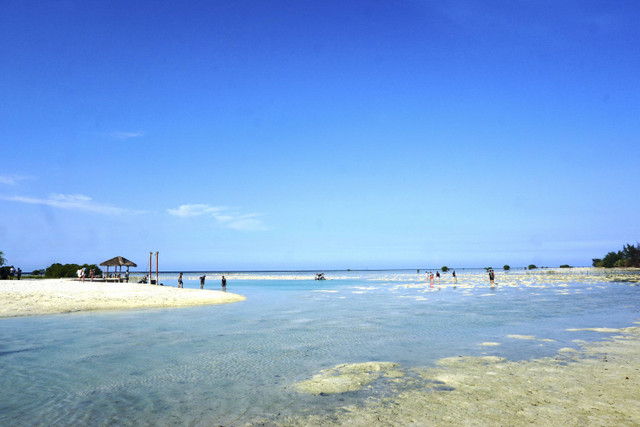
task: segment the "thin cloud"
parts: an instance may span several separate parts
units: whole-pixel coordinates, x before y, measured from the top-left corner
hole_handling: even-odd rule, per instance
[[[24,176],[12,176],[0,175],[0,184],[7,185],[17,185],[19,181],[23,181],[31,178]]]
[[[227,207],[221,206],[213,206],[205,204],[184,204],[175,209],[168,209],[167,211],[169,214],[183,218],[190,218],[203,216],[214,218],[217,223],[227,228],[244,231],[264,231],[269,229],[262,221],[257,214],[240,214]]]
[[[205,215],[218,216],[222,216],[220,213],[229,208],[223,207],[215,207],[204,204],[186,204],[180,206],[176,209],[168,209],[168,213],[172,215],[182,217],[184,218],[189,217],[193,217]]]
[[[96,203],[90,196],[79,194],[53,194],[46,198],[40,198],[25,196],[18,196],[0,197],[5,200],[23,203],[49,206],[62,209],[83,211],[109,215],[134,214],[143,212],[124,208],[120,208],[112,205]]]
[[[135,138],[143,136],[145,134],[141,131],[135,132],[123,132],[117,131],[119,132],[112,132],[110,135],[111,137],[116,139],[123,140]]]

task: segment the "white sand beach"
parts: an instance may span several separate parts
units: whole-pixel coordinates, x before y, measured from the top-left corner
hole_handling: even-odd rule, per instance
[[[220,291],[210,290],[189,289],[131,283],[81,282],[69,279],[43,279],[39,280],[8,280],[0,281],[0,317],[13,317],[99,310],[174,307],[181,307],[218,304],[236,302],[246,300],[244,296]]]

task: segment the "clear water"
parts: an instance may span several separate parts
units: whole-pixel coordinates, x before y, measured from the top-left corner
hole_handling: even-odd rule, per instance
[[[588,269],[569,273],[562,271],[498,273],[496,289],[490,288],[484,271],[460,271],[456,287],[448,274],[432,287],[415,271],[375,272],[327,272],[327,281],[314,281],[312,273],[228,274],[228,291],[246,295],[246,302],[204,307],[98,312],[0,319],[0,425],[244,425],[258,419],[275,421],[288,414],[319,413],[366,400],[371,390],[321,397],[297,394],[289,386],[337,364],[370,361],[393,361],[408,367],[428,367],[440,358],[461,355],[495,355],[519,360],[555,355],[561,347],[578,347],[573,340],[601,340],[608,335],[590,331],[566,331],[570,328],[625,327],[640,319],[640,289],[637,275],[610,276]],[[206,289],[220,289],[220,274],[207,273]],[[185,287],[199,288],[199,273],[186,273]],[[176,286],[177,274],[161,274],[161,283]],[[536,340],[512,339],[507,335],[536,335]],[[479,346],[483,342],[499,342],[501,346]]]

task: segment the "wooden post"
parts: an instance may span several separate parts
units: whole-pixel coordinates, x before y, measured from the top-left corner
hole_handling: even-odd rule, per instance
[[[153,252],[150,252],[149,265],[149,270],[148,283],[151,284],[152,268],[152,258]]]
[[[158,268],[158,255],[160,253],[156,251],[156,285],[159,285]]]

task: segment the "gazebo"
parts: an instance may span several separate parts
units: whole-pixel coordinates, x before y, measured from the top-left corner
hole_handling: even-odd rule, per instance
[[[129,271],[129,267],[137,267],[137,264],[121,256],[117,256],[113,258],[108,260],[101,263],[100,266],[106,266],[107,270],[105,278],[108,282],[109,266],[115,266],[115,272],[114,274],[118,272],[118,266],[121,267],[117,277],[120,278],[122,271],[122,266],[127,266],[127,274]]]

